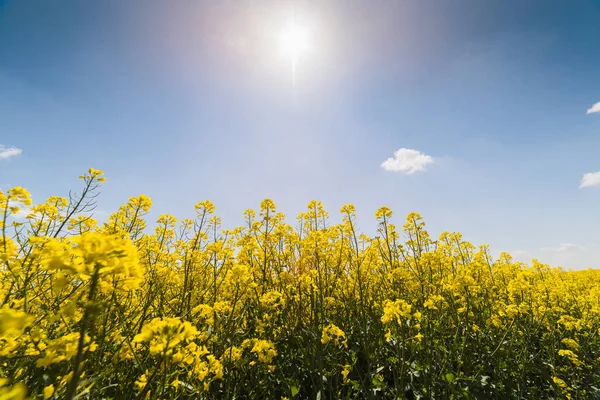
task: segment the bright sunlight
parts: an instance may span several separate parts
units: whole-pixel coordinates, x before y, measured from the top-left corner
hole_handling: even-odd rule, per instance
[[[298,25],[294,22],[283,29],[280,38],[280,48],[283,55],[287,57],[290,57],[292,66],[292,78],[295,87],[296,79],[296,68],[299,57],[304,54],[309,50],[309,33],[307,28]]]

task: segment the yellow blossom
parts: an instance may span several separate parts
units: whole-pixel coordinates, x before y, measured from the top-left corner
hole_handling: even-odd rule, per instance
[[[347,347],[347,342],[345,333],[339,328],[335,325],[331,323],[322,330],[321,343],[326,344],[330,342],[337,344],[341,344]]]
[[[53,396],[55,390],[53,385],[51,384],[50,384],[43,389],[43,396],[45,399],[49,398]]]

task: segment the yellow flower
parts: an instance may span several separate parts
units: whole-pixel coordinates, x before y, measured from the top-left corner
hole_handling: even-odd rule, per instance
[[[386,341],[390,342],[392,338],[392,334],[390,330],[388,330],[385,335],[385,337]]]
[[[34,317],[30,315],[8,307],[7,304],[0,309],[0,356],[8,357],[15,356],[18,349],[28,345],[29,339],[24,333],[25,329],[32,324]]]
[[[519,309],[516,305],[512,304],[511,304],[507,306],[505,311],[506,315],[510,318],[512,318],[519,314]]]
[[[348,376],[351,371],[352,368],[351,365],[345,364],[347,365],[344,365],[343,369],[341,372],[343,378],[343,382],[345,383],[348,383]]]
[[[144,268],[139,262],[136,248],[128,238],[121,238],[114,235],[108,235],[97,232],[89,231],[77,236],[71,237],[68,241],[64,242],[57,239],[48,240],[45,244],[44,251],[46,258],[46,267],[48,271],[55,273],[59,271],[65,274],[75,275],[82,279],[87,280],[97,272],[100,279],[107,281],[112,285],[115,279],[121,288],[128,289],[134,289],[138,287],[144,278]]]
[[[260,301],[261,305],[269,309],[278,309],[284,306],[284,300],[282,292],[277,291],[270,291],[261,296]]]
[[[89,174],[79,176],[80,179],[84,179],[87,183],[88,182],[92,180],[96,180],[99,182],[104,182],[105,180],[103,171],[94,169],[95,168],[89,168],[88,173]]]
[[[561,343],[568,347],[569,348],[574,351],[576,351],[578,350],[580,346],[579,345],[575,340],[569,338],[565,338],[561,340]]]
[[[73,332],[57,338],[53,339],[47,341],[43,357],[38,359],[36,363],[36,367],[44,367],[53,364],[57,364],[63,361],[67,361],[73,358],[77,353],[80,334],[77,332]],[[97,345],[91,342],[91,338],[87,335],[84,336],[85,351],[93,351],[96,349]]]
[[[563,390],[567,388],[567,385],[564,380],[561,379],[555,376],[552,377],[553,382]]]
[[[259,361],[266,364],[270,363],[277,354],[274,346],[271,342],[264,340],[256,339],[252,348],[251,351],[257,355]]]
[[[412,306],[402,299],[395,300],[397,301],[385,300],[384,303],[384,313],[380,320],[385,324],[387,324],[395,320],[399,325],[401,322],[401,318],[407,319],[411,317],[411,312]]]
[[[195,208],[198,213],[203,213],[205,212],[209,214],[213,214],[215,211],[215,205],[211,202],[207,200],[199,202],[195,206]]]
[[[584,364],[579,360],[578,355],[573,352],[574,351],[562,349],[558,351],[558,355],[564,357],[568,358],[575,366],[580,366]]]
[[[21,311],[10,308],[8,305],[4,305],[0,310],[0,339],[12,336],[17,336],[23,333],[24,329],[32,324],[34,317]]]
[[[142,374],[136,381],[135,384],[138,389],[138,391],[142,391],[145,387],[147,383],[147,378],[146,374]]]
[[[343,214],[354,214],[356,210],[354,205],[350,204],[344,204],[340,210],[340,212]]]
[[[19,383],[13,386],[8,386],[9,381],[5,378],[0,378],[0,400],[25,400],[27,393],[27,389],[25,385],[21,383]]]
[[[155,318],[143,326],[141,332],[134,337],[134,343],[149,343],[149,350],[151,355],[164,354],[170,357],[173,356],[172,350],[176,348],[180,343],[185,343],[197,337],[199,333],[197,329],[187,321],[182,321],[178,318]]]
[[[375,214],[376,219],[381,219],[385,218],[387,219],[391,218],[393,214],[389,207],[383,206],[378,209]]]
[[[423,305],[424,307],[432,310],[436,310],[439,309],[435,306],[435,302],[431,299],[427,299],[424,303]]]
[[[227,349],[226,349],[221,357],[222,361],[229,361],[234,362],[238,360],[242,357],[242,350],[236,346],[232,346]]]
[[[6,196],[0,196],[0,205],[2,202],[2,200],[10,202],[9,200],[20,203],[26,206],[30,206],[32,203],[31,196],[26,189],[22,187],[17,186],[8,190]]]
[[[339,328],[335,325],[331,323],[322,330],[322,334],[321,343],[326,344],[330,342],[337,344],[343,344],[347,348],[347,342],[345,333]]]
[[[49,398],[53,396],[55,390],[53,385],[51,384],[50,384],[43,389],[43,396],[45,399]]]
[[[223,377],[223,366],[220,361],[216,359],[213,355],[207,355],[207,359],[209,364],[209,368],[211,372],[214,376],[214,379],[222,379]]]

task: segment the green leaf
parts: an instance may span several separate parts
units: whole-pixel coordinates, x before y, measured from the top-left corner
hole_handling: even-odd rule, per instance
[[[447,373],[445,376],[446,381],[450,383],[454,382],[455,381],[455,377],[453,373]]]
[[[291,395],[292,397],[296,396],[299,392],[299,388],[296,386],[291,386]]]
[[[383,378],[380,374],[376,374],[373,378],[372,380],[372,384],[376,387],[378,388],[382,386],[383,386],[384,380],[383,382]]]

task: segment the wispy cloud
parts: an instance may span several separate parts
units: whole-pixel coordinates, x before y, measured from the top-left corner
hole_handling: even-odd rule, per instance
[[[600,186],[600,171],[597,172],[587,173],[583,175],[582,179],[581,180],[579,188],[591,187],[596,186]]]
[[[15,213],[10,216],[15,220],[25,220],[27,216],[31,213],[31,209],[28,207],[26,207],[21,204],[11,200],[9,200],[8,204],[9,208],[12,207],[17,207],[20,209]]]
[[[515,250],[509,253],[514,259],[522,261],[530,260],[531,259],[531,255],[528,251],[522,250]]]
[[[22,154],[22,150],[18,148],[14,147],[4,147],[6,146],[0,144],[0,159],[2,160],[7,159],[18,156]]]
[[[600,102],[595,103],[592,107],[587,110],[587,114],[597,113],[600,112]]]
[[[394,156],[389,158],[382,163],[381,167],[387,171],[394,172],[399,172],[407,174],[412,174],[419,171],[423,171],[427,165],[432,163],[435,161],[432,157],[414,149],[401,148],[394,152]]]
[[[21,208],[17,213],[13,215],[14,219],[19,220],[25,220],[30,213],[31,213],[31,209],[26,207],[25,208]]]
[[[562,253],[571,252],[582,250],[586,247],[575,244],[569,243],[561,243],[556,247],[545,247],[541,248],[541,251]]]

